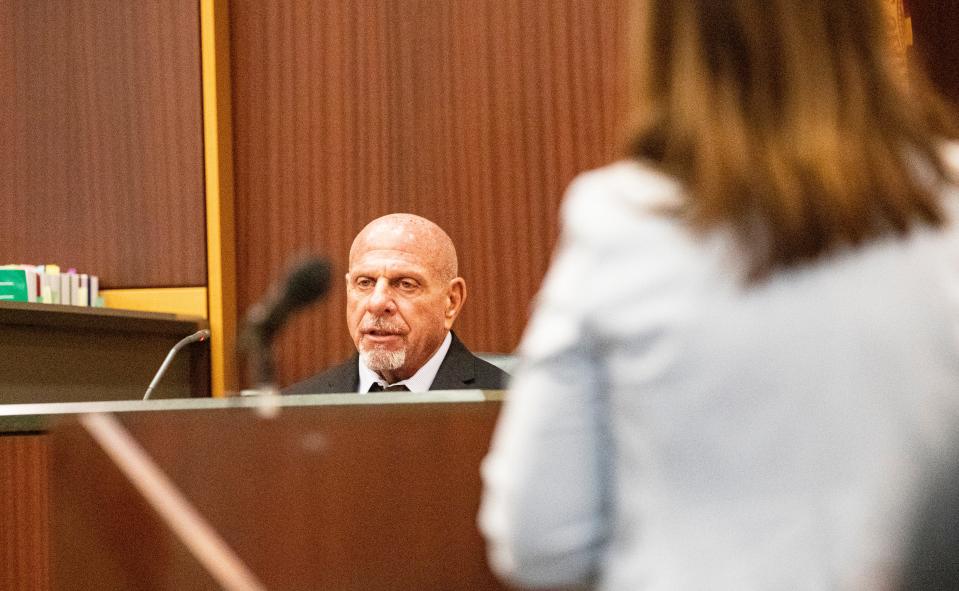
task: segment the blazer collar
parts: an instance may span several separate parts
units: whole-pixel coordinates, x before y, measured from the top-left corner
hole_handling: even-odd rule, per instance
[[[435,390],[462,389],[463,385],[475,381],[475,369],[474,356],[451,330],[452,339],[449,350],[439,369],[430,389]]]
[[[451,343],[446,356],[443,360],[431,385],[430,390],[462,389],[464,384],[468,385],[475,380],[475,358],[466,347],[458,338],[455,333],[451,331]],[[358,370],[359,354],[355,353],[350,360],[333,369],[328,375],[327,384],[329,391],[356,392],[359,387],[359,374]]]

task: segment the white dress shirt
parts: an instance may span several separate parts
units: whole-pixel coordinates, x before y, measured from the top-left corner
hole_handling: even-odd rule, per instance
[[[684,199],[677,182],[632,161],[585,174],[572,183],[562,208],[563,235],[521,343],[520,356],[489,454],[483,464],[484,494],[479,523],[489,543],[491,564],[497,572],[525,585],[555,587],[592,581],[605,590],[877,590],[895,570],[917,492],[959,428],[959,195],[955,186],[940,187],[950,221],[943,230],[917,229],[907,240],[886,239],[810,266],[776,274],[764,284],[748,287],[741,282],[733,240],[720,232],[701,238],[661,208]]]
[[[389,386],[404,385],[412,392],[425,392],[429,390],[448,351],[452,340],[451,333],[447,332],[443,341],[437,350],[417,372],[409,378],[392,384],[387,384],[379,375],[364,364],[361,356],[358,362],[359,380],[359,393],[364,394],[368,392],[373,383],[379,383],[384,389]]]

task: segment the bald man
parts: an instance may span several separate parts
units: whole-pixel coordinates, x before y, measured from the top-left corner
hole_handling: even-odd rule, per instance
[[[452,240],[439,226],[424,218],[409,214],[391,214],[372,221],[357,235],[350,250],[347,283],[347,321],[358,353],[351,360],[284,390],[288,394],[409,390],[416,392],[452,389],[503,389],[509,376],[497,367],[474,356],[450,330],[466,299],[466,283],[458,274],[457,256]]]

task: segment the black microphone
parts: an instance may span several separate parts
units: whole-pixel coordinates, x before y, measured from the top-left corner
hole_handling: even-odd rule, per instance
[[[250,354],[251,372],[255,384],[258,388],[273,387],[275,371],[271,345],[276,335],[292,313],[318,300],[328,291],[330,285],[331,265],[327,260],[319,258],[311,258],[295,266],[288,275],[281,288],[274,288],[266,299],[252,306],[245,319],[245,326],[240,339],[240,346]]]
[[[195,342],[200,342],[209,339],[211,332],[207,329],[202,329],[178,341],[170,350],[148,387],[144,395],[143,400],[148,400],[156,386],[172,361],[176,354],[184,347]]]

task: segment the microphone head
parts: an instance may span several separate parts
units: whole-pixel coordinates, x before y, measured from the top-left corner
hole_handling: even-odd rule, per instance
[[[246,322],[238,343],[240,349],[248,351],[251,370],[254,384],[273,384],[274,372],[271,348],[272,341],[291,313],[312,303],[322,297],[330,288],[331,266],[327,260],[320,258],[310,258],[296,265],[288,275],[278,294],[252,306],[247,315]]]
[[[289,274],[274,296],[258,303],[251,308],[247,316],[245,334],[240,340],[249,344],[270,342],[274,337],[291,313],[312,303],[324,295],[330,287],[331,264],[323,258],[310,258],[296,265]]]
[[[186,346],[193,343],[207,341],[211,335],[210,329],[202,329],[182,339],[174,345],[174,350],[177,351]]]
[[[331,265],[327,260],[320,258],[311,258],[297,265],[289,274],[286,280],[282,298],[285,304],[284,308],[289,312],[293,311],[310,304],[324,295],[329,288],[331,275]]]

